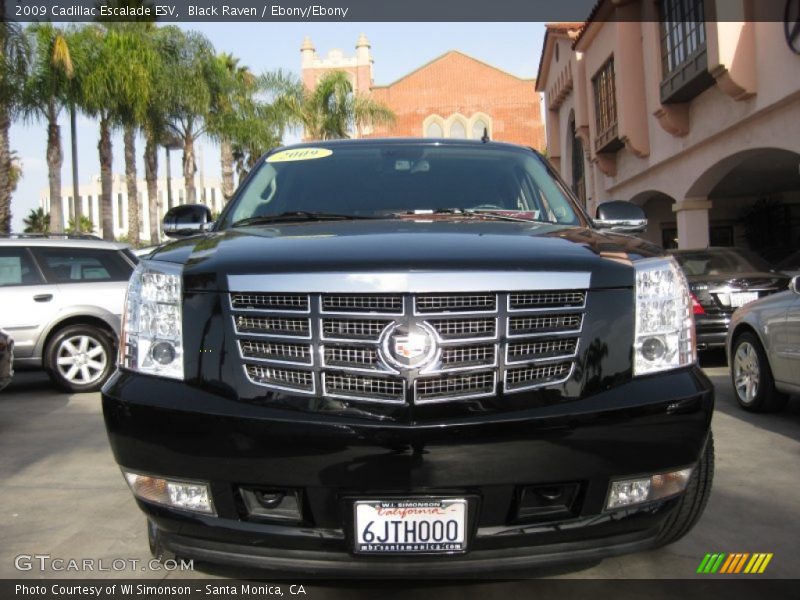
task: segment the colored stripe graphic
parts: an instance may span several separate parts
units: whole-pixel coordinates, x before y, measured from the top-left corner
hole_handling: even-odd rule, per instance
[[[696,573],[701,574],[759,574],[763,573],[774,555],[770,553],[707,553],[702,560],[697,569]]]

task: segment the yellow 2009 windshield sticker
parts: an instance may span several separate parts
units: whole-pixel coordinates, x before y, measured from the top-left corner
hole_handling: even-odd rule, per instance
[[[286,150],[278,152],[267,157],[266,162],[271,163],[309,160],[323,158],[333,154],[332,150],[324,148],[312,148],[299,148]]]

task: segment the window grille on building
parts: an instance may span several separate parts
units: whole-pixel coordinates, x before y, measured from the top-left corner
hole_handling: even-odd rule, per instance
[[[613,55],[598,71],[593,78],[593,84],[595,107],[596,133],[595,147],[599,151],[605,150],[612,151],[618,149],[609,147],[613,142],[618,141],[617,118],[617,107],[615,85],[614,59]]]
[[[661,54],[662,70],[661,97],[662,103],[679,102],[687,101],[700,93],[712,84],[713,80],[707,70],[706,37],[703,0],[660,0],[661,36]]]

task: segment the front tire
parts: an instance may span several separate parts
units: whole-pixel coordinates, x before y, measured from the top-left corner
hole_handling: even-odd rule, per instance
[[[686,489],[680,499],[678,504],[664,523],[656,539],[656,547],[662,546],[673,543],[687,534],[694,526],[702,514],[706,505],[711,492],[713,482],[715,457],[714,450],[713,434],[710,432],[702,455],[692,474]]]
[[[731,376],[734,390],[738,404],[745,410],[758,413],[776,412],[782,409],[788,400],[788,396],[779,392],[775,389],[774,380],[766,354],[758,338],[752,332],[744,332],[735,339],[732,350]]]
[[[111,333],[92,325],[72,325],[57,331],[48,342],[45,353],[44,366],[53,383],[60,388],[68,392],[78,393],[98,391],[114,371],[114,342]]]

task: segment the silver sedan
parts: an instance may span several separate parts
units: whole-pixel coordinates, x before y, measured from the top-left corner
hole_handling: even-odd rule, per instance
[[[774,412],[783,408],[790,394],[800,394],[800,275],[792,279],[788,290],[745,305],[733,314],[727,336],[726,347],[735,395],[741,407],[751,412]]]

